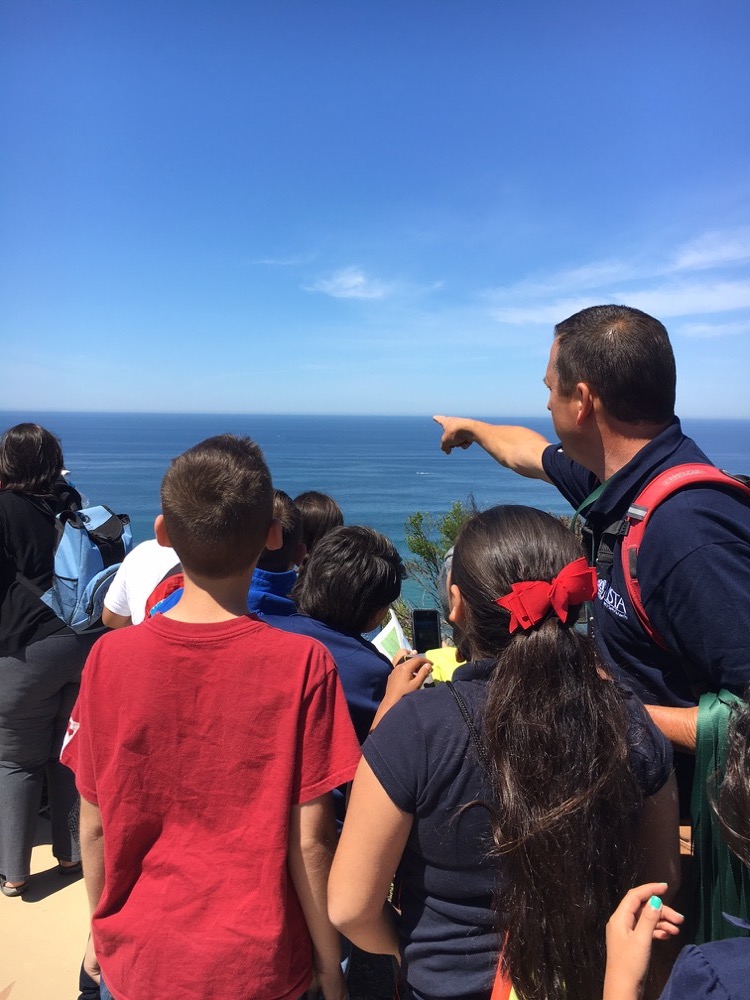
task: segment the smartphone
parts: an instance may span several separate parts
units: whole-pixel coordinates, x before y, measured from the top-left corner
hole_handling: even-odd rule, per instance
[[[440,647],[442,642],[441,635],[440,612],[436,609],[412,609],[412,625],[413,647],[419,654],[431,649],[436,649]]]

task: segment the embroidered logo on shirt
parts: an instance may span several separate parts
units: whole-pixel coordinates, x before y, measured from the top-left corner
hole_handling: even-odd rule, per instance
[[[627,613],[625,603],[623,599],[604,578],[598,581],[598,598],[606,609],[618,617],[623,619],[627,619]]]
[[[69,721],[66,733],[62,745],[61,752],[66,748],[80,727],[80,723],[71,718]]]

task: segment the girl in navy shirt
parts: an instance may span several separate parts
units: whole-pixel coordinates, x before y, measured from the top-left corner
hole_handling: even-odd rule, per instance
[[[489,1000],[502,943],[502,969],[522,998],[601,997],[604,968],[603,922],[625,890],[646,872],[677,882],[677,818],[670,749],[638,704],[602,673],[592,642],[574,628],[581,605],[595,594],[596,580],[573,535],[554,517],[526,507],[497,507],[469,519],[456,541],[449,590],[452,621],[469,662],[454,673],[454,683],[399,696],[422,679],[422,669],[412,682],[395,671],[384,702],[388,710],[366,742],[328,887],[332,921],[363,950],[394,955],[402,963],[399,997]],[[395,871],[394,907],[386,900]]]

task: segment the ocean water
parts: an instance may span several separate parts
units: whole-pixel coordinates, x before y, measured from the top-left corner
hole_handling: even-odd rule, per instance
[[[501,467],[476,446],[447,456],[439,449],[440,429],[429,417],[318,416],[0,412],[0,431],[26,419],[41,423],[59,436],[72,481],[95,503],[102,503],[130,515],[136,542],[152,537],[153,520],[159,509],[159,483],[170,460],[205,437],[225,432],[250,435],[263,449],[276,486],[293,496],[311,488],[331,494],[343,509],[347,524],[367,524],[388,535],[405,556],[404,521],[416,510],[438,515],[445,512],[455,499],[465,501],[471,493],[480,509],[499,503],[528,504],[557,514],[570,513],[570,507],[549,484],[522,478]],[[732,472],[750,472],[750,421],[683,420],[683,426],[717,465]],[[492,418],[493,422],[524,424],[555,440],[549,419]],[[406,594],[416,604],[422,596],[410,589]]]

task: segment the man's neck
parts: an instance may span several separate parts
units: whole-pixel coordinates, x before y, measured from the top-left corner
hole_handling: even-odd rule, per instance
[[[602,483],[618,472],[625,466],[646,446],[657,436],[663,432],[669,424],[630,424],[611,420],[601,426],[596,450],[592,453],[590,462],[581,463],[594,472]]]
[[[175,620],[191,623],[215,623],[243,616],[247,613],[247,598],[253,568],[240,575],[219,580],[192,577],[185,572],[183,593],[178,603],[174,608],[166,612],[166,616]]]

